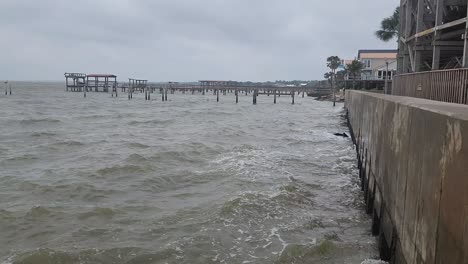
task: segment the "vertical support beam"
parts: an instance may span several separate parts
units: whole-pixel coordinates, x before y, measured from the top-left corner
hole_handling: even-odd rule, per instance
[[[253,93],[253,104],[256,105],[257,103],[257,90],[254,90]]]
[[[418,33],[424,30],[424,15],[425,13],[424,0],[417,0],[417,9],[416,28],[416,32]],[[423,62],[422,61],[422,52],[420,49],[416,49],[414,58],[413,71],[416,72],[420,72],[422,69]],[[420,44],[419,43],[419,39],[417,37],[416,39],[416,45]]]
[[[236,100],[236,105],[238,102],[238,91],[236,88],[235,92]]]
[[[277,102],[277,92],[278,91],[274,90],[274,104],[278,103]]]
[[[219,90],[218,89],[216,90],[217,102],[219,102]]]
[[[412,33],[412,20],[413,16],[412,15],[413,11],[412,4],[413,0],[406,0],[405,6],[405,21],[403,34],[407,40],[411,35]],[[413,71],[414,60],[413,59],[413,50],[411,45],[407,42],[404,46],[405,46],[404,68],[403,70],[404,72],[405,73]]]
[[[293,90],[291,94],[292,96],[292,103],[294,106],[295,102],[295,93]]]
[[[435,30],[434,34],[433,45],[433,57],[432,70],[436,70],[440,69],[440,46],[436,44],[437,40],[439,40],[440,36],[440,32]],[[444,4],[445,0],[436,0],[436,16],[435,25],[436,27],[442,25],[443,19]]]
[[[468,68],[468,22],[467,20],[465,28],[464,41],[464,45],[463,62],[463,66],[464,68]],[[468,9],[468,7],[466,8]],[[468,12],[468,10],[466,11]]]
[[[117,92],[118,88],[117,77],[114,77],[115,94],[117,98],[118,96],[118,90]]]

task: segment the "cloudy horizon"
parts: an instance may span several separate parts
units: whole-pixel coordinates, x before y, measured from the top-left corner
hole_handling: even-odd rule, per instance
[[[373,35],[383,18],[391,15],[400,1],[351,0],[321,1],[293,0],[289,1],[271,0],[156,0],[85,0],[81,1],[63,0],[2,0],[0,4],[0,80],[62,80],[64,72],[111,73],[118,75],[121,81],[130,77],[147,79],[153,81],[195,81],[201,79],[215,79],[249,81],[286,80],[307,80],[322,79],[326,68],[325,61],[328,56],[337,55],[344,59],[351,59],[357,56],[357,49],[396,49],[396,41],[382,42]]]

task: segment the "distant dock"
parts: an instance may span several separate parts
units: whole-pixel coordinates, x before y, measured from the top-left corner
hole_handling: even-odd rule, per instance
[[[117,75],[109,74],[94,74],[72,73],[65,73],[66,83],[66,91],[75,92],[82,92],[86,98],[86,92],[111,92],[112,96],[118,96],[118,88],[121,93],[127,93],[128,100],[133,99],[133,93],[145,93],[145,100],[151,100],[151,95],[159,91],[162,101],[168,101],[168,94],[182,93],[201,94],[212,94],[216,96],[218,103],[220,99],[220,94],[225,95],[235,95],[235,102],[238,103],[240,94],[246,96],[251,95],[253,104],[257,104],[257,97],[260,95],[272,96],[273,103],[277,104],[277,97],[286,96],[291,96],[291,104],[295,104],[295,95],[305,97],[305,95],[317,96],[328,95],[332,93],[331,89],[325,82],[319,82],[314,86],[282,86],[262,83],[258,84],[251,84],[247,85],[241,82],[229,81],[207,80],[201,80],[196,83],[186,83],[172,82],[151,84],[146,80],[129,78],[127,83],[117,83]]]

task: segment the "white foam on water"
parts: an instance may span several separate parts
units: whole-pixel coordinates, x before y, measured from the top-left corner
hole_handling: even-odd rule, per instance
[[[368,260],[364,260],[361,264],[388,264],[387,262],[379,260],[375,260],[367,259]]]

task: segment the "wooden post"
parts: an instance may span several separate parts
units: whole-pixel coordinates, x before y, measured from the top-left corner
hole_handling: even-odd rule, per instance
[[[333,105],[335,108],[336,104],[336,98],[335,83],[335,70],[333,70],[332,77],[332,85],[333,101]]]
[[[468,67],[468,34],[468,23],[467,21],[466,25],[464,37],[464,44],[463,59],[462,64],[463,62],[463,67],[466,68]]]
[[[305,94],[304,90],[302,93],[302,98],[304,98]]]
[[[117,77],[114,77],[114,82],[113,86],[115,89],[115,94],[117,98],[118,96],[118,88]]]
[[[9,87],[9,95],[12,95],[12,87],[10,82]]]
[[[274,90],[274,104],[278,103],[277,102],[277,92],[278,91]]]
[[[256,105],[257,103],[257,90],[254,90],[253,93],[253,104]]]
[[[129,83],[127,91],[128,96],[128,100],[132,99],[131,98],[130,95],[130,91],[131,83],[129,79]]]
[[[169,100],[167,98],[167,90],[166,88],[165,95],[165,101]]]
[[[236,88],[235,92],[236,100],[236,105],[238,102],[238,91]]]
[[[291,94],[292,96],[292,103],[294,106],[295,102],[295,93],[293,90]]]
[[[163,88],[161,88],[160,92],[161,90],[162,99],[163,103],[165,100],[163,99],[165,99],[164,95],[165,93]]]
[[[217,100],[218,103],[219,101],[219,90],[216,90]]]

